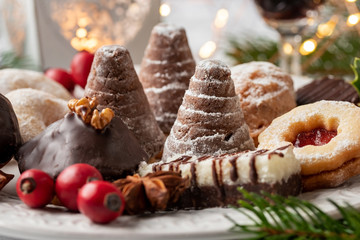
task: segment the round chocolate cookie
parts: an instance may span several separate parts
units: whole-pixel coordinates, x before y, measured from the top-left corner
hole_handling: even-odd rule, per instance
[[[347,81],[341,78],[332,76],[327,76],[320,78],[316,79],[310,83],[298,89],[296,92],[297,100],[296,98],[297,105],[303,105],[316,102],[322,100],[328,100],[345,101],[353,103],[357,105],[360,101],[359,95],[354,87]]]
[[[22,140],[19,129],[19,125],[15,114],[12,106],[10,102],[4,95],[0,94],[0,168],[10,161],[10,160],[17,151],[22,144]]]
[[[134,173],[141,161],[147,160],[147,155],[143,150],[132,133],[118,117],[113,118],[108,126],[102,130],[97,130],[90,125],[84,123],[82,119],[72,112],[51,125],[43,132],[23,145],[16,156],[19,166],[20,172],[33,168],[41,169],[46,172],[51,176],[56,178],[60,172],[68,166],[77,163],[87,163],[97,168],[106,180],[114,180]]]

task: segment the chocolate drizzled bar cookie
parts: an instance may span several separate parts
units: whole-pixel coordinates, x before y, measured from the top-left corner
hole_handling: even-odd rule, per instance
[[[151,172],[164,171],[171,171],[180,172],[184,178],[189,178],[190,182],[190,186],[182,196],[177,204],[174,208],[202,208],[232,205],[236,205],[237,201],[241,198],[241,194],[238,190],[239,186],[249,191],[256,192],[265,191],[282,195],[298,195],[301,191],[300,162],[294,157],[293,150],[293,146],[289,146],[278,148],[274,150],[264,150],[248,151],[230,154],[225,154],[218,156],[206,156],[200,157],[182,156],[170,162],[161,162],[150,164],[144,162],[140,164],[139,173],[143,176]]]

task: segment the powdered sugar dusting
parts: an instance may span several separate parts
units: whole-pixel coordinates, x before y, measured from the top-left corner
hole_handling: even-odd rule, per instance
[[[185,90],[187,89],[187,85],[184,83],[176,82],[172,82],[160,88],[156,88],[154,87],[145,89],[145,93],[149,93],[152,92],[158,94],[163,93],[167,91],[176,89],[181,90]]]
[[[273,147],[288,144],[299,132],[311,130],[320,126],[330,130],[337,130],[337,135],[326,144],[319,146],[308,145],[303,147],[294,149],[295,156],[301,161],[304,175],[315,174],[324,171],[332,170],[338,168],[348,160],[360,157],[360,108],[351,103],[338,101],[326,101],[324,100],[311,104],[300,106],[274,120],[272,124],[259,136],[259,147]]]
[[[210,116],[217,117],[223,117],[225,118],[233,116],[240,112],[242,113],[241,110],[237,109],[236,111],[226,113],[218,112],[207,112],[200,110],[196,109],[193,109],[185,108],[182,104],[179,109],[179,110],[187,112],[190,114],[197,114]]]
[[[184,28],[170,23],[161,23],[157,25],[153,28],[153,33],[157,33],[159,35],[169,38],[174,38],[174,36],[179,35],[182,33],[179,31],[184,31]]]
[[[225,80],[220,80],[212,78],[207,79],[208,82],[210,82],[220,85],[227,85],[232,83],[233,81],[231,79]],[[204,81],[197,78],[194,75],[191,79],[191,81],[199,83],[203,82]]]
[[[214,68],[220,69],[230,74],[230,70],[228,66],[223,62],[219,60],[214,59],[212,60],[204,60],[200,61],[197,67],[197,68],[202,69],[206,71],[207,71]]]
[[[249,131],[248,127],[245,123],[238,96],[233,91],[233,83],[230,77],[230,70],[223,62],[216,60],[204,60],[199,63],[196,70],[197,73],[190,79],[190,89],[186,90],[184,100],[178,111],[178,116],[165,143],[163,157],[163,161],[168,161],[167,159],[180,153],[198,156],[206,153],[216,155],[254,148],[253,142],[249,135]],[[213,89],[212,96],[207,94],[208,83],[211,82]],[[198,74],[203,79],[200,81],[194,76]],[[191,85],[194,81],[198,81],[195,85]],[[225,96],[230,97],[219,97],[216,95]],[[222,78],[221,81],[215,78]],[[198,87],[201,89],[192,89]]]
[[[194,93],[191,89],[188,89],[185,94],[190,96],[197,97],[200,99],[205,99],[216,100],[231,101],[235,101],[239,99],[240,98],[236,95],[232,97],[220,97],[211,95],[199,94]]]
[[[118,45],[105,45],[107,46],[103,46],[98,50],[105,56],[103,57],[109,58],[114,56],[114,52],[119,51],[123,52],[127,52],[127,49],[125,47]]]
[[[270,63],[266,62],[249,62],[251,63],[237,65],[231,68],[232,73],[232,77],[234,81],[236,92],[239,93],[241,101],[249,104],[253,104],[258,105],[270,99],[275,98],[280,95],[284,92],[289,91],[293,91],[293,85],[286,81],[282,80],[287,74],[281,71],[281,69]],[[271,88],[272,91],[265,92],[263,88]],[[249,85],[254,86],[249,89]]]
[[[183,70],[185,71],[177,72],[170,72],[172,73],[166,72],[164,73],[158,72],[154,74],[154,77],[159,78],[174,78],[176,79],[184,77],[188,77],[191,73],[188,72],[190,71]]]

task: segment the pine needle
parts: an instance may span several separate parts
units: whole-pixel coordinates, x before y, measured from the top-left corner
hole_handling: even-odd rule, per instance
[[[253,224],[245,225],[239,224],[229,216],[226,216],[234,225],[230,231],[241,233],[249,233],[253,235],[255,239],[263,239],[267,240],[278,239],[294,239],[298,240],[303,239],[360,239],[360,213],[353,207],[348,204],[344,205],[340,205],[331,200],[328,201],[335,207],[341,216],[341,220],[334,219],[326,213],[313,204],[295,197],[290,197],[286,198],[282,196],[265,193],[258,194],[254,193],[250,193],[243,189],[239,189],[243,196],[243,200],[237,201],[240,207],[235,209],[249,217]]]
[[[33,61],[28,57],[24,56],[20,56],[15,53],[16,52],[11,51],[8,51],[0,53],[0,69],[11,68],[28,69],[32,69],[34,70],[38,68],[33,63]]]
[[[360,80],[359,76],[360,70],[360,58],[357,58],[357,56],[354,60],[353,66],[352,64],[351,67],[354,73],[355,77],[353,81],[352,80],[351,85],[355,88],[359,95],[360,95]]]

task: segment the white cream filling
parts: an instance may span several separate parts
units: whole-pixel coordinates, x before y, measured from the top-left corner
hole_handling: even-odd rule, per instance
[[[237,185],[251,183],[250,164],[255,155],[255,165],[257,176],[257,181],[260,183],[264,183],[273,184],[277,182],[286,181],[294,174],[299,174],[301,169],[299,161],[295,157],[293,150],[293,146],[288,146],[287,148],[280,150],[272,150],[262,154],[256,154],[255,151],[250,151],[246,153],[240,153],[236,155],[226,155],[221,159],[212,157],[199,162],[197,157],[193,157],[185,163],[180,164],[178,168],[182,175],[182,177],[193,177],[191,173],[191,166],[193,162],[195,165],[195,175],[198,186],[213,186],[215,182],[213,176],[213,160],[215,159],[217,179],[222,175],[222,183],[229,185]],[[162,162],[152,164],[148,164],[142,161],[139,168],[139,174],[143,176],[149,173],[153,172],[153,165],[161,165],[161,170],[168,171],[171,165],[169,163],[162,165]],[[236,162],[237,178],[234,182],[231,178],[231,172],[234,168],[230,161],[230,160],[237,156]],[[174,161],[173,168],[175,169],[178,163]],[[220,162],[222,166],[220,168]]]

